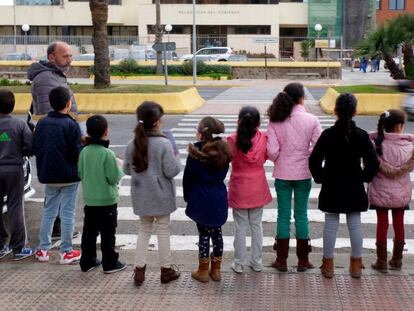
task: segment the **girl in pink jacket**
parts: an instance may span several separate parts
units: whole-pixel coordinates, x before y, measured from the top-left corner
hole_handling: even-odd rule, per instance
[[[242,108],[239,114],[237,132],[228,137],[228,142],[232,152],[232,168],[229,185],[228,194],[229,206],[233,208],[233,215],[235,226],[234,246],[235,250],[234,255],[234,260],[231,266],[236,273],[242,273],[246,257],[246,232],[248,227],[250,227],[251,233],[251,256],[250,265],[253,270],[257,272],[262,271],[262,244],[263,240],[262,223],[263,206],[271,202],[272,199],[267,181],[265,175],[264,164],[266,160],[267,135],[259,131],[260,121],[260,115],[258,110],[254,107],[247,106]]]
[[[267,156],[275,163],[273,174],[277,196],[278,210],[276,240],[274,248],[277,252],[277,257],[272,266],[282,272],[287,271],[287,261],[289,251],[290,225],[292,205],[292,194],[294,194],[294,215],[296,231],[296,240],[297,244],[296,251],[298,259],[298,271],[305,271],[313,266],[307,257],[310,250],[308,220],[307,212],[309,196],[312,184],[308,161],[312,147],[318,139],[321,133],[321,127],[317,117],[306,112],[304,105],[304,90],[303,85],[296,83],[290,83],[284,88],[283,92],[279,93],[268,110],[269,119],[268,131]]]
[[[388,217],[388,210],[392,211],[394,234],[394,244],[392,258],[388,263],[391,270],[401,270],[402,264],[402,254],[404,246],[404,210],[408,208],[412,193],[412,187],[409,173],[413,168],[414,159],[413,148],[414,135],[403,133],[403,128],[405,121],[405,113],[399,110],[390,109],[382,114],[379,119],[377,132],[370,135],[374,142],[380,161],[380,168],[378,173],[369,185],[368,190],[368,195],[371,208],[376,209],[377,215],[377,231],[376,235],[377,259],[372,265],[374,269],[386,273],[388,269],[387,262],[387,245]]]

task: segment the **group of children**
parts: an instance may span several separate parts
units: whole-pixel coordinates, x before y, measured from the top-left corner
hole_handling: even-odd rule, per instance
[[[350,274],[356,278],[361,277],[363,236],[360,213],[370,208],[376,209],[378,218],[377,233],[377,260],[371,266],[382,273],[390,269],[401,269],[404,243],[404,213],[411,199],[411,183],[409,173],[414,168],[413,135],[403,133],[405,115],[399,110],[388,110],[380,116],[377,132],[370,134],[357,127],[352,119],[356,112],[358,102],[352,94],[341,94],[336,101],[335,113],[338,119],[334,126],[322,132],[318,119],[304,110],[304,87],[298,83],[290,83],[274,100],[268,110],[269,124],[266,132],[260,131],[260,114],[256,108],[248,106],[240,110],[236,131],[225,139],[219,135],[225,132],[224,124],[219,120],[209,116],[202,118],[198,124],[196,136],[197,142],[188,146],[188,155],[183,176],[183,191],[187,216],[196,223],[199,234],[199,266],[190,275],[199,282],[220,281],[223,244],[222,227],[228,218],[228,207],[232,208],[235,226],[234,241],[234,258],[231,268],[237,273],[243,273],[247,261],[246,240],[247,229],[252,230],[250,266],[256,272],[262,271],[262,221],[263,207],[272,201],[264,167],[266,160],[274,162],[273,174],[277,196],[277,224],[274,248],[278,254],[272,266],[280,271],[287,271],[287,260],[289,251],[292,198],[296,232],[297,271],[305,271],[314,267],[307,256],[311,250],[307,212],[312,179],[322,184],[319,200],[319,209],[325,212],[321,274],[328,278],[334,275],[333,257],[340,213],[346,214],[351,243]],[[23,156],[35,155],[39,181],[45,184],[45,202],[36,257],[41,261],[49,261],[53,221],[59,213],[61,220],[60,264],[66,264],[79,260],[82,271],[89,271],[101,265],[105,273],[121,271],[126,267],[115,250],[115,234],[117,223],[118,184],[123,174],[131,175],[131,197],[134,213],[140,217],[134,276],[134,282],[138,287],[144,282],[148,244],[154,227],[157,235],[162,284],[175,280],[180,276],[178,268],[172,263],[170,245],[170,215],[177,209],[174,178],[180,171],[180,161],[172,134],[162,130],[163,107],[154,102],[143,102],[137,109],[137,123],[132,140],[128,143],[122,165],[109,148],[108,123],[104,117],[97,115],[88,118],[86,125],[88,135],[82,147],[79,126],[68,114],[70,107],[70,96],[66,88],[55,88],[49,95],[53,111],[37,123],[31,147],[31,133],[23,122],[10,116],[14,105],[13,93],[0,90],[0,197],[7,195],[8,211],[12,219],[10,243],[6,245],[7,236],[0,218],[0,258],[13,251],[17,260],[34,254],[28,246],[25,230],[21,193],[10,186],[8,179],[20,177]],[[72,249],[72,237],[78,182],[82,183],[85,215],[81,246],[82,252]],[[392,259],[387,263],[388,209],[392,211],[395,235]],[[97,259],[95,239],[101,234],[102,262]],[[232,167],[227,191],[225,179],[231,163]],[[2,139],[5,132],[11,139]],[[369,183],[367,193],[363,183]],[[210,239],[214,248],[210,254]]]

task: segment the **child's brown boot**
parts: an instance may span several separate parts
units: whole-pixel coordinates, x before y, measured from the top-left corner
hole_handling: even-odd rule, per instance
[[[351,277],[356,278],[360,278],[362,275],[362,269],[366,269],[365,268],[362,262],[362,258],[361,257],[355,258],[351,257],[350,260],[350,267],[349,269]]]
[[[214,281],[221,281],[221,267],[222,257],[213,257],[212,255],[211,259],[211,263],[210,276]]]
[[[390,270],[395,270],[400,271],[402,267],[402,263],[403,253],[405,242],[403,241],[394,241],[393,251],[392,258],[389,262]]]
[[[199,265],[198,269],[193,271],[191,274],[192,278],[193,278],[201,282],[208,282],[209,280],[209,258],[199,258]]]
[[[323,257],[322,262],[322,264],[320,268],[321,272],[322,275],[327,278],[332,278],[334,275],[334,263],[333,258],[327,258]]]
[[[377,260],[373,263],[371,265],[372,268],[382,273],[386,273],[388,272],[387,259],[387,242],[377,242],[376,244],[376,248]]]

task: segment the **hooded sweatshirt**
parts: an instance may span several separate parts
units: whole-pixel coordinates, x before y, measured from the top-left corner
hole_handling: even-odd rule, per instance
[[[43,115],[52,111],[49,101],[49,94],[52,89],[58,87],[64,87],[68,89],[71,96],[72,105],[71,112],[77,112],[77,105],[73,93],[68,85],[66,75],[58,68],[50,62],[41,61],[37,63],[33,63],[28,70],[28,78],[32,83],[31,91],[33,100],[32,99],[33,112],[37,115]]]
[[[233,208],[255,208],[264,206],[272,201],[268,183],[265,175],[264,164],[266,160],[267,134],[257,131],[251,141],[253,145],[246,154],[236,148],[236,134],[232,134],[228,139],[228,142],[232,151],[232,168],[229,185],[228,196],[229,206]]]

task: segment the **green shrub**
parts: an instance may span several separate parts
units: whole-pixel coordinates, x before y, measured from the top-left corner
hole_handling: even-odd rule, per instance
[[[0,86],[16,86],[27,85],[27,82],[23,83],[18,80],[1,79],[0,82]]]
[[[184,61],[182,65],[183,74],[186,75],[192,75],[193,73],[193,62],[191,61]],[[202,75],[208,73],[207,70],[208,65],[205,64],[205,62],[198,60],[197,63],[197,75]]]
[[[126,59],[121,61],[117,67],[120,72],[127,73],[132,73],[137,72],[139,67],[137,62],[133,59]]]

